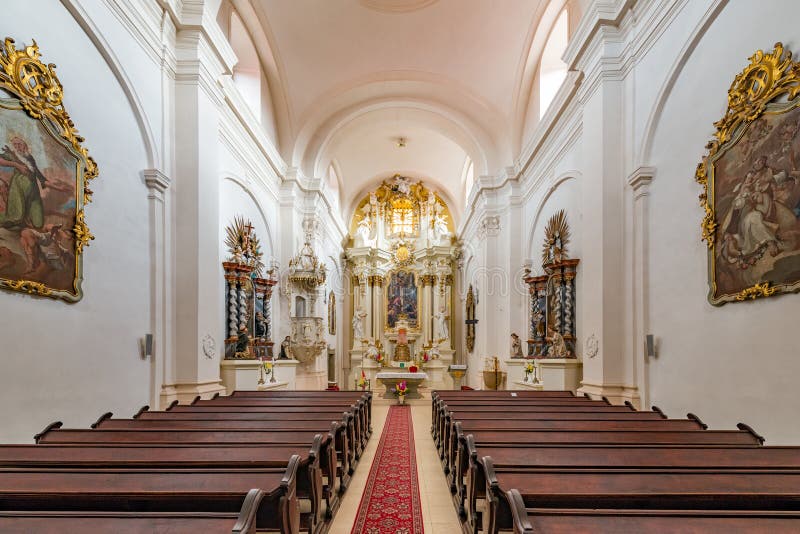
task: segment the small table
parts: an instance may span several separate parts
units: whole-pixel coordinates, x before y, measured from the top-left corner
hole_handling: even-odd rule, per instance
[[[418,391],[419,385],[428,378],[426,372],[415,372],[417,373],[407,372],[384,371],[376,374],[376,379],[383,384],[386,388],[382,398],[389,398],[395,395],[392,391],[401,381],[405,380],[407,385],[408,391],[406,395],[407,399],[417,399],[422,398]]]

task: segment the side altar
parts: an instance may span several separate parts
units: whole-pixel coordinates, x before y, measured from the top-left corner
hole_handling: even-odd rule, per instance
[[[455,305],[454,274],[461,251],[454,237],[454,230],[448,207],[440,195],[424,186],[423,182],[396,175],[380,184],[378,188],[361,199],[351,222],[350,240],[345,250],[345,257],[350,274],[351,314],[351,335],[349,339],[349,384],[355,384],[362,377],[376,385],[378,372],[398,371],[401,363],[405,369],[415,364],[425,376],[425,387],[451,389],[454,381],[447,373],[448,365],[459,362],[453,346],[453,326],[458,323],[460,313]]]

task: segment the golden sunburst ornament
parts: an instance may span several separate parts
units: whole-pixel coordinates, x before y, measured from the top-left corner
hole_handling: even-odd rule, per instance
[[[545,229],[545,238],[542,250],[542,266],[562,261],[567,258],[567,247],[570,237],[570,232],[565,211],[562,209],[553,215],[549,220]]]
[[[241,216],[236,216],[232,224],[226,228],[226,239],[225,243],[228,248],[231,255],[230,261],[236,263],[245,264],[253,268],[253,272],[257,278],[263,275],[264,264],[262,260],[263,254],[260,247],[260,242],[255,234],[253,226],[250,221]]]

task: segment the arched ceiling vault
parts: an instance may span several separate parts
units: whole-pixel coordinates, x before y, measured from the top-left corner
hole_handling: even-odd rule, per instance
[[[533,39],[533,30],[550,0],[462,0],[414,1],[412,6],[392,0],[384,7],[384,0],[249,0],[263,30],[253,37],[269,39],[275,67],[281,74],[280,94],[272,97],[286,100],[285,116],[291,124],[281,134],[281,151],[289,164],[309,176],[323,176],[333,160],[341,172],[342,217],[348,221],[356,196],[397,172],[423,180],[448,198],[454,218],[464,213],[464,187],[461,176],[467,157],[475,163],[475,175],[494,174],[515,161],[514,118],[519,109],[520,88]],[[399,137],[406,138],[406,147],[397,147]]]

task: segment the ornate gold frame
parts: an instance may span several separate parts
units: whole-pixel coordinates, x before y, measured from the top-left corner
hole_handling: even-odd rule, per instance
[[[27,280],[12,280],[0,278],[0,288],[75,302],[83,297],[81,286],[83,278],[82,252],[94,237],[86,226],[84,208],[91,200],[92,191],[88,188],[90,181],[98,176],[98,166],[82,145],[85,139],[79,135],[63,104],[63,88],[56,74],[54,64],[44,64],[40,59],[40,52],[35,40],[31,45],[16,48],[14,39],[5,38],[3,47],[0,51],[0,88],[18,100],[19,108],[25,111],[31,118],[40,122],[47,132],[73,153],[78,161],[76,172],[76,215],[72,230],[75,237],[75,272],[72,291],[66,291],[50,288],[41,283]]]
[[[715,275],[717,215],[714,208],[714,162],[736,143],[748,125],[766,113],[785,112],[800,104],[793,101],[800,91],[800,63],[792,61],[792,55],[779,41],[770,54],[758,49],[749,59],[750,63],[734,79],[728,92],[728,105],[725,115],[714,124],[716,131],[713,138],[706,146],[707,152],[696,168],[695,179],[704,189],[699,197],[704,216],[701,223],[702,235],[701,240],[706,241],[708,247],[709,269],[709,302],[714,305],[722,305],[726,303],[771,296],[778,294],[800,291],[800,283],[772,285],[769,281],[758,283],[735,294],[718,295]],[[772,110],[768,105],[785,97],[790,104],[784,103]]]

